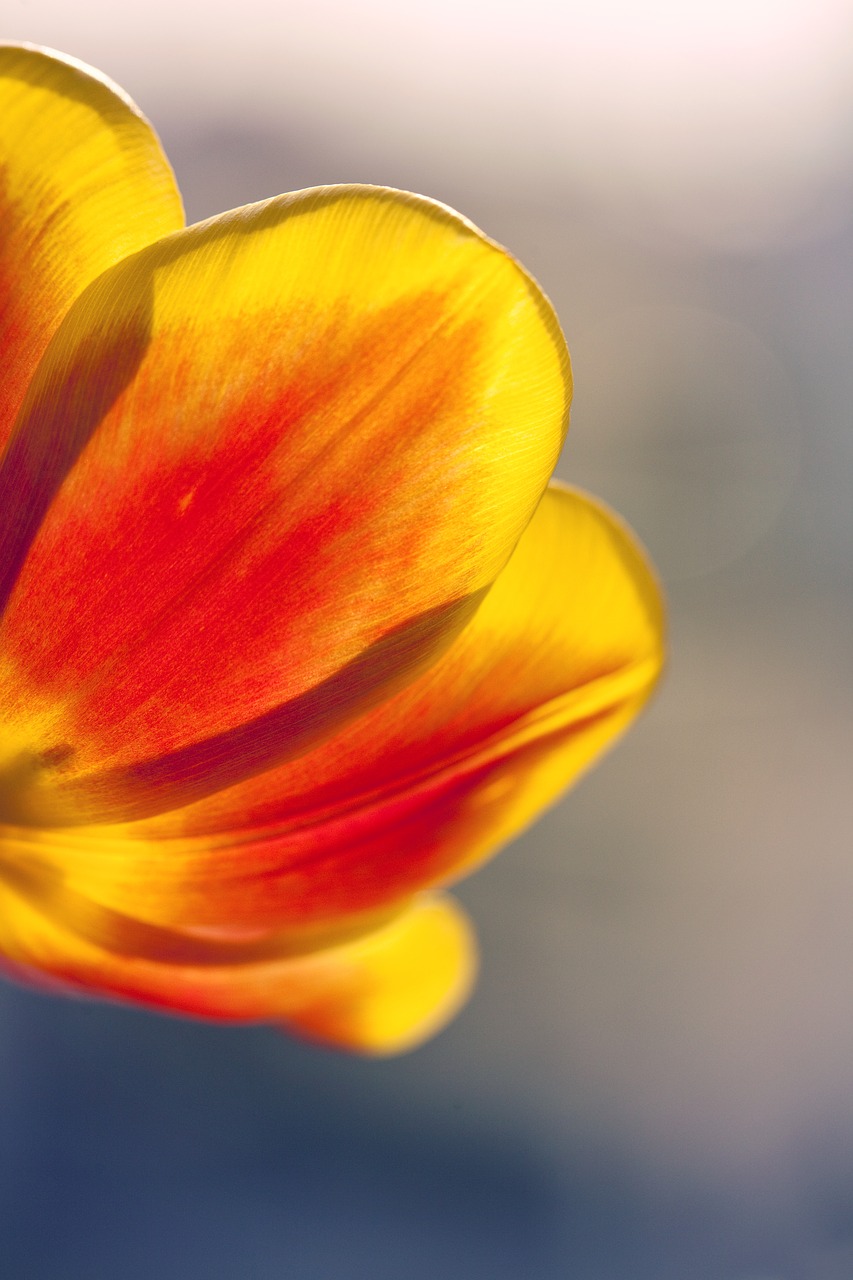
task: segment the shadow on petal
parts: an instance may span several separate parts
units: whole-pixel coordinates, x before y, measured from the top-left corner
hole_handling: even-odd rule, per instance
[[[29,392],[0,465],[0,507],[4,514],[0,535],[0,615],[4,611],[32,543],[56,494],[108,411],[135,376],[151,340],[151,298],[142,296],[137,307],[107,332],[86,337],[77,350],[73,362],[58,373],[53,369],[48,355]],[[95,381],[90,374],[95,367],[101,376]]]
[[[134,821],[180,808],[262,773],[304,753],[349,720],[371,709],[379,697],[386,698],[403,689],[438,658],[469,622],[489,589],[484,587],[464,597],[424,612],[381,638],[329,678],[300,695],[243,724],[157,758],[62,781],[62,773],[74,758],[66,743],[61,750],[16,762],[16,787],[0,788],[6,799],[2,820],[13,825],[49,827]],[[29,764],[29,786],[21,786],[21,772]]]

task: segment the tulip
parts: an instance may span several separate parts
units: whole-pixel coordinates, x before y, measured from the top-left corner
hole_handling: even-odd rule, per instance
[[[551,305],[520,265],[457,213],[421,196],[370,186],[333,186],[283,195],[186,228],[173,175],[152,129],[119,88],[73,59],[29,46],[0,47],[0,331],[5,359],[0,401],[0,953],[7,972],[58,990],[97,994],[217,1020],[275,1022],[311,1039],[374,1054],[406,1049],[440,1027],[468,994],[476,952],[468,920],[442,889],[520,831],[623,730],[650,693],[661,663],[662,609],[653,574],[627,529],[593,498],[548,481],[565,438],[571,383],[566,347]]]

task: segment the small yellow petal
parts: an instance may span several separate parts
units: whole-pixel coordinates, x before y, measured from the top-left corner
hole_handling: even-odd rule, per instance
[[[445,897],[423,897],[387,927],[340,950],[334,962],[340,966],[335,982],[288,1019],[288,1028],[336,1047],[377,1055],[397,1053],[410,1049],[438,1031],[458,1010],[470,994],[476,971],[476,944],[469,922],[455,900]]]

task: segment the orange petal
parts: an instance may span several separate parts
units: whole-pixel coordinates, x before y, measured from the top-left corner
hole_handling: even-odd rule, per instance
[[[95,277],[122,258],[183,224],[181,202],[168,164],[150,127],[127,97],[99,73],[72,59],[28,46],[0,45],[0,308],[0,348],[3,352],[3,377],[0,386],[0,450],[5,445],[37,363],[72,302]]]
[[[33,848],[65,885],[88,900],[154,924],[183,930],[282,931],[294,949],[319,944],[327,930],[375,928],[379,919],[424,886],[446,881],[493,851],[529,822],[612,742],[647,698],[662,663],[662,610],[657,584],[631,536],[611,514],[586,496],[555,486],[549,489],[508,565],[472,621],[440,661],[412,685],[300,759],[179,811],[127,826],[83,828],[32,836]]]
[[[505,563],[537,502],[564,439],[568,397],[568,357],[552,311],[519,266],[460,217],[425,199],[377,188],[339,187],[300,193],[248,208],[170,236],[104,274],[76,304],[40,367],[0,480],[14,557],[29,549],[0,631],[0,693],[18,797],[14,821],[66,823],[134,818],[182,805],[295,756],[417,675],[458,634]],[[28,513],[40,509],[52,502],[34,538]]]
[[[22,892],[21,883],[5,878],[0,864],[0,947],[13,974],[26,980],[137,1000],[172,1011],[230,1021],[278,1021],[289,1030],[335,1047],[371,1054],[395,1053],[411,1048],[435,1032],[456,1013],[470,991],[476,964],[476,946],[467,919],[452,899],[424,896],[378,931],[354,941],[294,958],[272,956],[255,961],[229,958],[227,945],[209,944],[206,958],[183,963],[145,953],[131,931],[126,938],[120,923],[92,912],[59,921],[37,894]]]

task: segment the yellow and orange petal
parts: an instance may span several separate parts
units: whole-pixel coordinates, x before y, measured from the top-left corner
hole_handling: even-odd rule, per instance
[[[611,743],[645,701],[661,668],[663,623],[660,596],[651,569],[629,533],[604,507],[578,492],[553,485],[547,492],[514,555],[471,623],[438,663],[415,683],[300,759],[186,808],[141,823],[32,834],[16,855],[19,866],[29,856],[79,899],[182,935],[186,959],[199,938],[242,937],[246,946],[304,949],[331,945],[337,937],[374,929],[422,888],[452,880],[517,833]],[[147,945],[142,930],[137,944],[166,955],[164,939],[155,932]]]
[[[0,45],[0,348],[3,353],[3,376],[0,385],[0,452],[7,441],[36,365],[71,304],[95,277],[122,258],[184,224],[181,202],[171,170],[152,129],[123,92],[94,70],[70,58],[28,46]]]
[[[471,991],[476,968],[476,944],[466,916],[451,898],[426,894],[369,936],[295,957],[270,952],[253,960],[225,943],[199,944],[197,955],[177,962],[168,958],[168,945],[152,954],[130,943],[109,913],[91,906],[63,918],[48,894],[47,900],[0,876],[0,948],[10,973],[31,983],[138,1000],[168,1011],[237,1022],[264,1021],[281,1023],[287,1030],[334,1047],[374,1055],[397,1053],[412,1048],[435,1032],[456,1013]]]
[[[62,822],[121,820],[186,803],[299,754],[419,674],[461,630],[506,562],[540,498],[564,438],[570,389],[566,349],[551,308],[518,265],[459,216],[423,198],[377,188],[337,187],[282,197],[179,232],[110,269],[75,304],[39,368],[0,476],[0,490],[17,556],[26,555],[0,630],[0,705],[20,758],[36,771],[17,820]],[[30,529],[32,509],[47,511],[37,532]]]

